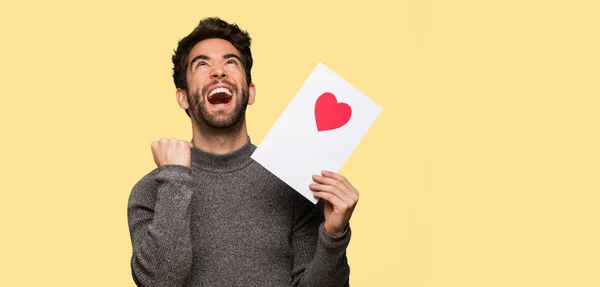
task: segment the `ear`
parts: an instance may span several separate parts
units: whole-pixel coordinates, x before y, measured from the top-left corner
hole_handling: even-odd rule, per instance
[[[186,92],[183,89],[179,88],[178,88],[176,92],[176,98],[179,105],[184,110],[189,108],[189,103],[188,101]]]
[[[253,83],[249,85],[249,94],[248,105],[252,105],[254,103],[255,99],[256,92],[256,88],[254,83]]]

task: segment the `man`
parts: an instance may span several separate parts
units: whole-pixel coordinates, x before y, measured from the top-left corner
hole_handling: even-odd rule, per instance
[[[191,142],[163,138],[150,144],[157,167],[138,181],[132,189],[128,206],[128,218],[133,250],[131,266],[133,280],[139,286],[349,286],[349,272],[346,251],[351,235],[349,221],[358,200],[358,193],[344,177],[336,173],[326,171],[313,177],[310,186],[319,201],[316,206],[250,158],[256,147],[251,142],[246,130],[245,109],[255,101],[256,89],[251,77],[252,59],[250,47],[251,39],[245,31],[218,18],[204,18],[189,35],[180,41],[173,58],[177,102],[191,119],[193,137]]]

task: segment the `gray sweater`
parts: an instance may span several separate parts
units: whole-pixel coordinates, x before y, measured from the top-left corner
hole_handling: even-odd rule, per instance
[[[346,255],[346,250],[351,234],[350,226],[340,238],[333,238],[324,231],[322,201],[315,205],[280,180],[250,157],[256,147],[249,140],[245,145],[232,153],[220,155],[205,152],[195,147],[191,153],[192,168],[179,165],[163,165],[149,172],[136,183],[131,192],[128,205],[128,220],[132,244],[131,272],[137,286],[349,286],[349,271]]]

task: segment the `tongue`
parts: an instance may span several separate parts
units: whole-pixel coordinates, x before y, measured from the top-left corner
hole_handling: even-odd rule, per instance
[[[213,95],[209,97],[208,96],[208,101],[212,104],[224,104],[228,103],[231,99],[231,98],[232,97],[225,93],[217,93]]]

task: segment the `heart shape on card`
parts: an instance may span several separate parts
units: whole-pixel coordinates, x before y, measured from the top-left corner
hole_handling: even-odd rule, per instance
[[[327,92],[320,95],[315,104],[315,118],[318,131],[334,130],[343,126],[350,120],[352,113],[351,107],[345,103],[338,102],[334,94]]]

